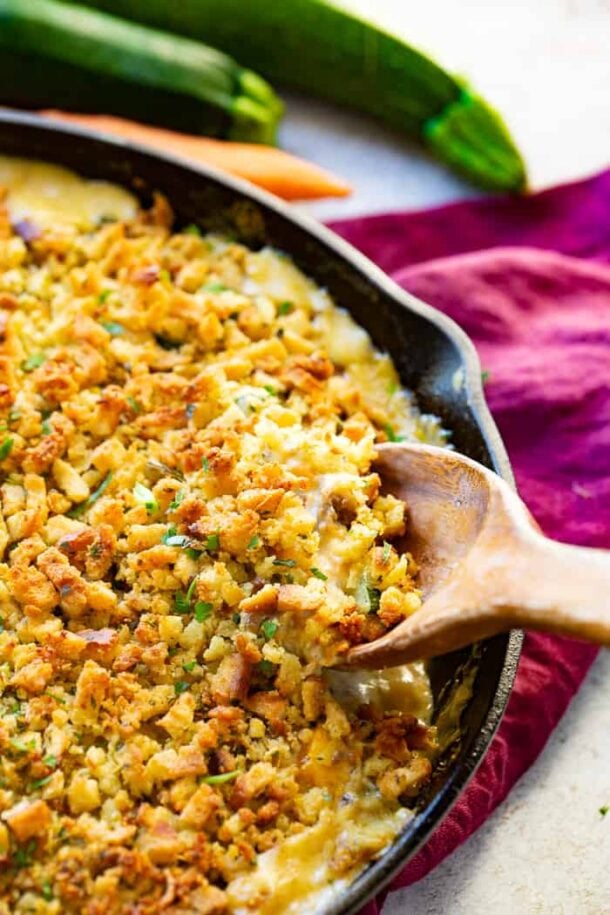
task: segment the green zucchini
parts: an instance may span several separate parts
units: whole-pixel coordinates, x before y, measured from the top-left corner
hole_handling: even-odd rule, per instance
[[[523,161],[500,116],[484,100],[418,50],[327,0],[84,0],[89,4],[122,16],[205,41],[233,55],[274,81],[373,115],[425,144],[435,155],[479,185],[494,190],[520,191],[527,183]]]
[[[79,6],[68,6],[55,0],[0,0],[0,99],[3,103],[32,107],[62,107],[80,111],[104,111],[193,132],[242,140],[273,143],[283,106],[270,86],[253,72],[242,67],[228,55],[191,39],[179,37]]]

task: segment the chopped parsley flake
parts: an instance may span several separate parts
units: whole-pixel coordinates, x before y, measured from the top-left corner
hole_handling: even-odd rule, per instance
[[[197,576],[195,576],[190,583],[186,593],[186,597],[190,604],[193,597],[197,583]]]
[[[202,623],[209,618],[212,612],[213,608],[212,604],[201,601],[197,601],[194,608],[194,617],[197,622]]]
[[[53,890],[52,885],[49,880],[45,880],[41,886],[41,893],[45,901],[53,901]]]
[[[197,664],[198,663],[194,660],[192,661],[183,663],[182,666],[183,668],[187,673],[191,673],[194,669]]]
[[[206,784],[211,785],[219,785],[224,784],[233,780],[240,774],[238,769],[231,772],[208,776],[203,777],[201,781]]]
[[[186,226],[183,230],[183,234],[193,235],[196,236],[201,237],[202,233],[200,228],[196,224],[192,223]]]
[[[79,517],[87,511],[103,494],[112,480],[113,472],[109,471],[96,490],[82,503],[76,506],[67,513],[69,517],[75,518]]]
[[[606,805],[605,805],[599,808],[599,814],[604,818],[610,809],[610,806]]]
[[[140,404],[131,396],[127,396],[127,402],[132,411],[137,414],[141,412],[142,408]]]
[[[184,500],[186,496],[186,490],[179,490],[175,495],[174,499],[169,506],[169,510],[175,510],[181,505]]]
[[[267,619],[261,624],[260,629],[265,639],[269,640],[273,638],[279,627],[279,625],[277,621],[271,619]]]
[[[209,473],[210,467],[208,458],[204,456],[202,459],[202,469],[203,469],[205,473]]]
[[[174,688],[176,695],[180,695],[189,689],[189,684],[185,681],[178,681],[174,684]]]
[[[255,549],[259,546],[260,542],[260,538],[258,535],[254,535],[251,539],[247,546],[248,551],[249,550],[251,549]]]
[[[387,564],[390,556],[391,550],[391,544],[384,540],[383,548],[382,559],[383,564]]]
[[[30,839],[25,846],[19,847],[16,849],[13,857],[15,867],[19,869],[31,866],[37,846],[36,839]]]
[[[290,301],[283,301],[278,305],[277,312],[277,316],[282,316],[290,314],[294,308],[294,304]]]
[[[290,568],[294,568],[296,565],[296,561],[292,559],[277,559],[277,558],[273,560],[273,565],[286,567]]]
[[[103,289],[98,296],[98,301],[100,304],[104,304],[112,293],[112,289]]]
[[[55,768],[58,763],[57,757],[51,754],[46,756],[42,760],[43,764],[51,768]]]
[[[133,494],[136,501],[144,505],[149,514],[155,514],[159,509],[159,505],[151,489],[138,482],[134,485]]]
[[[396,433],[394,429],[390,424],[386,424],[383,429],[389,441],[395,443],[399,442],[404,441],[404,437]]]
[[[0,445],[0,460],[5,460],[11,452],[14,442],[13,438],[7,437],[3,441]]]
[[[212,281],[207,283],[202,287],[204,291],[215,293],[219,293],[227,290],[229,288],[221,282],[216,281]]]
[[[188,613],[190,607],[190,603],[186,596],[183,592],[180,591],[175,594],[174,601],[176,611],[181,614]]]
[[[328,578],[319,568],[313,567],[311,569],[312,576],[313,575],[317,578],[325,582]]]
[[[274,675],[276,668],[274,664],[270,661],[266,659],[263,659],[256,664],[257,669],[262,675],[266,677],[270,677]]]
[[[47,357],[42,353],[38,353],[30,356],[21,362],[21,368],[24,372],[29,373],[33,371],[44,363]]]
[[[54,776],[51,774],[46,776],[31,783],[30,790],[34,791],[39,789],[46,785],[52,778]]]
[[[216,534],[209,535],[206,540],[206,549],[212,552],[218,550],[220,545],[219,534],[215,533]]]
[[[124,327],[120,323],[109,321],[100,322],[106,331],[112,336],[121,336],[124,332]]]
[[[49,419],[47,418],[41,423],[41,427],[42,435],[45,436],[51,435],[53,431],[53,427]]]

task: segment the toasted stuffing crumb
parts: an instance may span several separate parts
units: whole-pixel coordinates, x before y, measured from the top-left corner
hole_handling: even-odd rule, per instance
[[[376,352],[362,330],[283,255],[268,249],[255,252],[219,236],[172,231],[172,213],[161,198],[131,221],[43,228],[27,243],[11,231],[6,211],[1,215],[0,262],[0,420],[8,438],[0,474],[0,912],[79,915],[161,912],[206,915],[257,910],[272,891],[253,885],[242,905],[240,891],[282,848],[327,849],[330,878],[350,877],[388,844],[404,822],[406,806],[430,777],[435,728],[405,712],[372,712],[370,705],[343,704],[331,691],[323,668],[360,642],[376,637],[419,609],[416,565],[395,546],[405,527],[405,507],[381,489],[373,465],[376,443],[398,436],[442,442],[438,422],[420,416],[387,357]]]

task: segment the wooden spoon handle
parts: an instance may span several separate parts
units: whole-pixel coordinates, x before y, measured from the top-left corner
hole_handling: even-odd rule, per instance
[[[508,619],[514,627],[538,629],[576,637],[610,647],[610,551],[568,545],[550,540],[533,531],[531,540],[524,542],[515,563],[514,573],[506,584],[506,593],[500,596]]]
[[[532,528],[513,541],[509,540],[501,554],[481,557],[472,564],[466,563],[461,573],[445,585],[438,594],[429,597],[420,611],[378,640],[351,650],[347,658],[347,665],[378,669],[436,656],[514,628],[535,629],[579,638],[610,647],[610,551],[571,546],[549,540]]]

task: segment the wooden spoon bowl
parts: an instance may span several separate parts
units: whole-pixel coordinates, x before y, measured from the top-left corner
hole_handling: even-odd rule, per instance
[[[524,503],[500,477],[472,460],[448,449],[405,443],[380,445],[376,467],[382,478],[384,489],[404,501],[408,510],[408,534],[404,543],[419,565],[424,602],[422,608],[381,638],[351,650],[347,656],[348,666],[376,668],[392,666],[449,652],[511,628],[528,628],[572,636],[610,646],[610,552],[565,545],[543,536]]]

